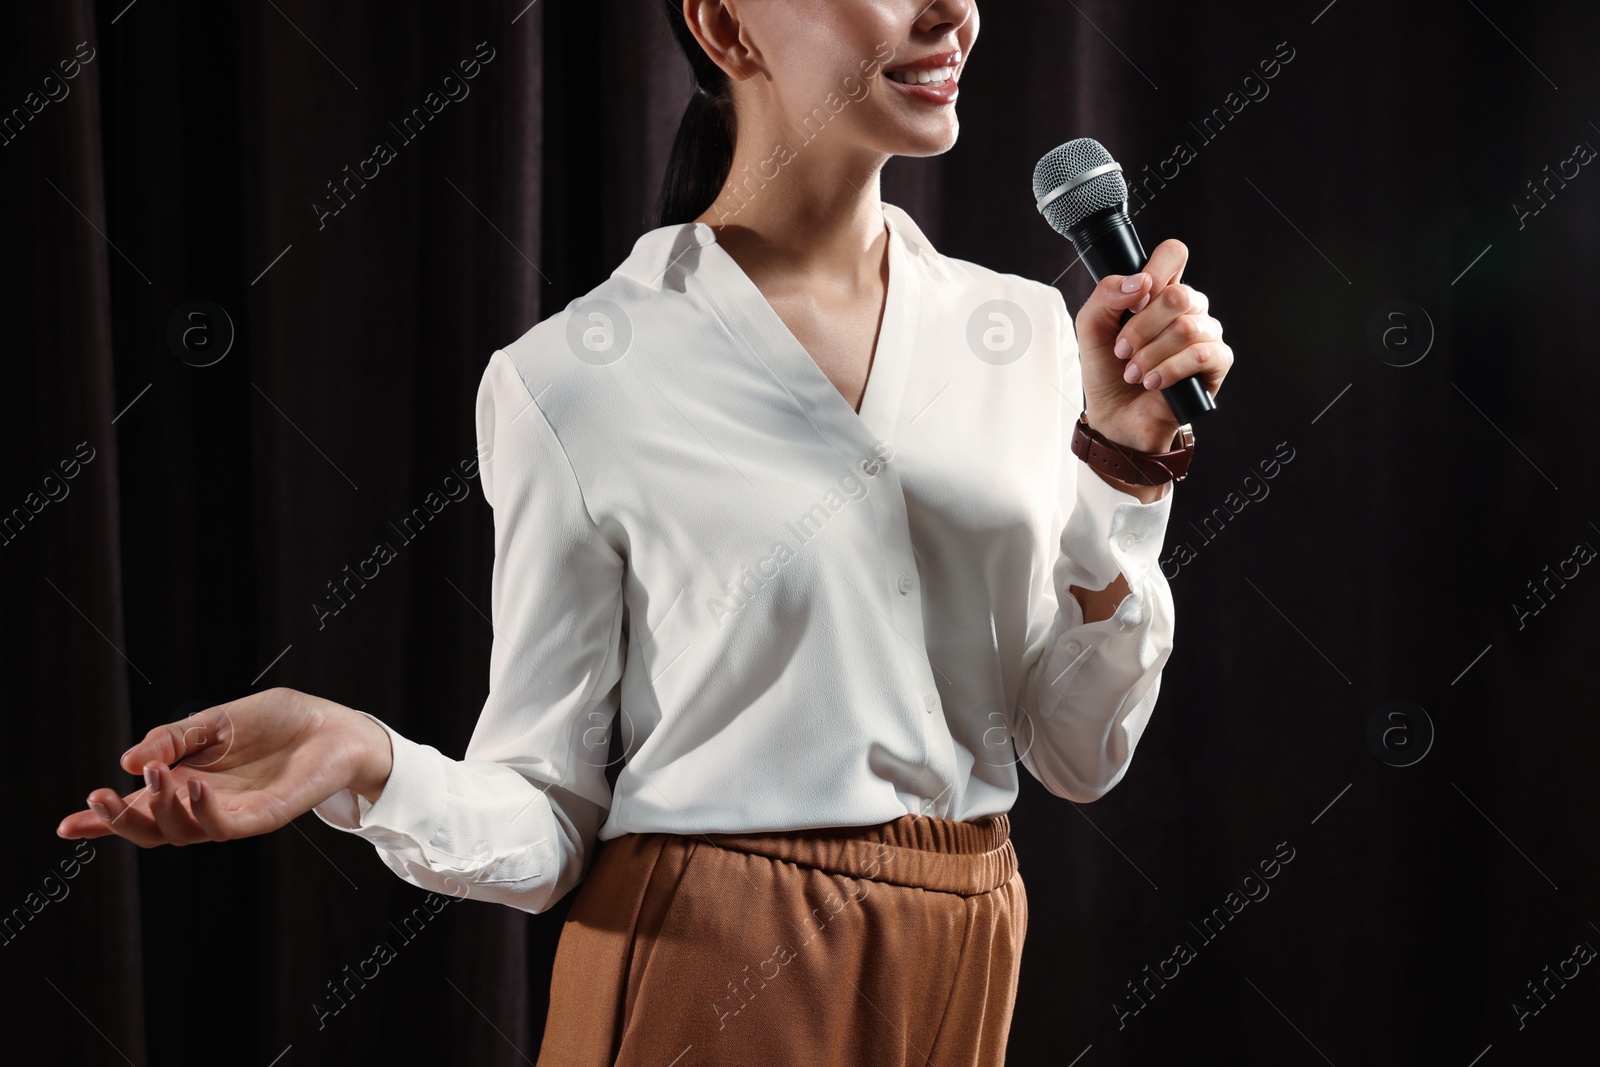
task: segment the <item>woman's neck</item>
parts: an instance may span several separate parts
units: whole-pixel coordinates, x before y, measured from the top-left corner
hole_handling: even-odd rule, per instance
[[[817,143],[802,143],[792,126],[764,131],[742,129],[728,179],[714,204],[697,218],[717,231],[718,241],[739,259],[739,252],[794,273],[877,274],[884,230],[879,178],[886,157],[857,155],[847,159]],[[762,152],[745,148],[755,143],[775,146]],[[826,138],[827,129],[816,136]]]

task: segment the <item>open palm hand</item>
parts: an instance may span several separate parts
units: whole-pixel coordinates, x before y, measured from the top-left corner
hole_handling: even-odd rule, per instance
[[[369,781],[374,753],[389,744],[381,726],[353,709],[281,686],[208,708],[187,718],[156,727],[120,758],[122,770],[145,776],[145,786],[125,796],[110,788],[96,788],[87,797],[88,808],[64,818],[57,834],[70,838],[94,838],[116,833],[143,847],[229,840],[274,831],[346,787]]]

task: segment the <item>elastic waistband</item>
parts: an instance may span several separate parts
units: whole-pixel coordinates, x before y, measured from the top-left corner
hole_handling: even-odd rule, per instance
[[[749,853],[843,875],[933,891],[972,895],[989,892],[1007,883],[1017,871],[1017,856],[1010,840],[1008,815],[1003,813],[971,822],[951,820],[909,814],[883,824],[747,833],[711,833],[694,835],[721,848]]]

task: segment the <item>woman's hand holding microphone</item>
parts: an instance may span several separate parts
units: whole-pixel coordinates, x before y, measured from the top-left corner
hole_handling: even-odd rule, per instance
[[[144,776],[146,785],[124,797],[112,788],[96,788],[87,797],[88,808],[66,816],[56,831],[63,838],[96,838],[116,833],[143,847],[230,840],[275,831],[347,787],[374,801],[384,788],[392,766],[391,744],[383,726],[352,708],[280,686],[206,709],[185,719],[155,727],[119,759],[123,771]]]

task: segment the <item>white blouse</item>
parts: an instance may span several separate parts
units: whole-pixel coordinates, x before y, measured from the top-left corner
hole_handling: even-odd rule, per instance
[[[1083,391],[1072,317],[1055,287],[940,255],[902,209],[885,204],[890,266],[883,322],[858,415],[703,222],[647,231],[607,281],[490,357],[475,401],[482,489],[495,514],[490,692],[462,761],[392,730],[393,772],[376,803],[345,789],[314,809],[326,823],[369,839],[396,874],[419,887],[544,912],[586,875],[595,842],[631,832],[741,832],[880,823],[911,813],[967,821],[1010,810],[1019,789],[1018,761],[1053,794],[1082,803],[1096,800],[1122,779],[1154,706],[1173,638],[1174,602],[1159,563],[1174,487],[1150,504],[1109,485],[1069,452]],[[1121,572],[1132,588],[1110,618],[1088,624],[1068,585],[1101,590]],[[613,728],[626,758],[612,790],[605,776]]]

